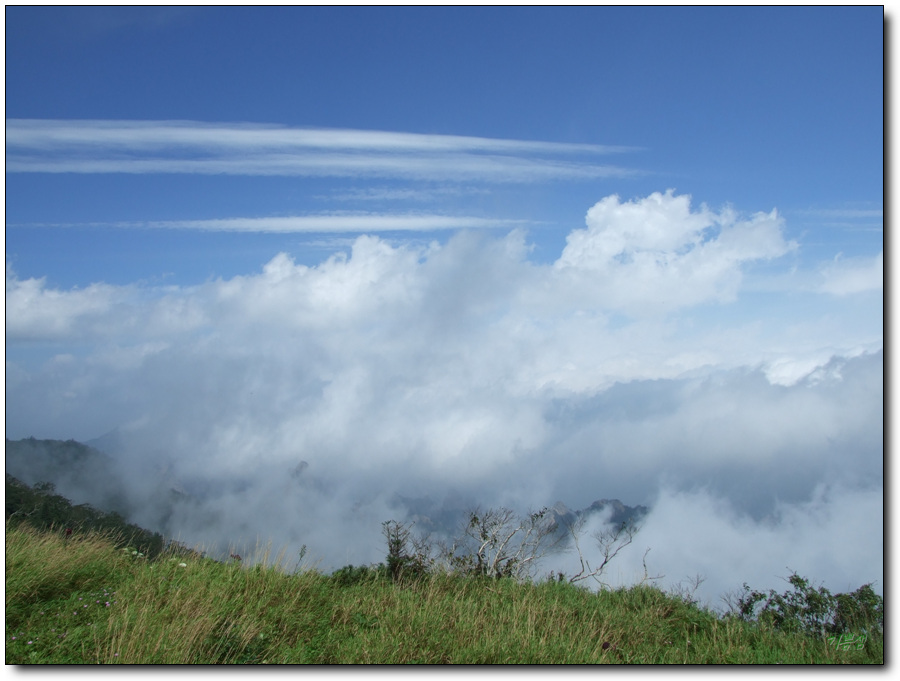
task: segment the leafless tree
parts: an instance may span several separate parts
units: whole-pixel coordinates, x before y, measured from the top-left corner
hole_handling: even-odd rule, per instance
[[[387,568],[395,580],[424,574],[438,568],[461,574],[495,578],[508,577],[521,581],[532,579],[536,574],[539,561],[550,553],[575,549],[580,565],[580,572],[568,578],[569,584],[591,579],[606,587],[600,578],[610,562],[626,547],[632,543],[639,528],[631,520],[593,533],[593,537],[600,551],[599,564],[592,566],[581,547],[586,521],[585,516],[563,526],[548,507],[522,516],[512,510],[503,507],[484,510],[477,508],[469,511],[455,538],[432,545],[427,537],[416,536],[412,531],[413,525],[394,521],[383,523],[383,530],[388,546]],[[643,557],[644,575],[639,583],[659,579],[662,575],[650,577],[646,564],[647,549]],[[561,582],[565,577],[559,574],[558,578]]]
[[[509,577],[523,581],[533,576],[538,561],[550,551],[556,548],[564,537],[555,532],[556,526],[547,508],[521,517],[514,511],[504,508],[481,510],[477,508],[468,512],[466,523],[461,529],[461,534],[449,545],[442,546],[441,554],[450,569],[461,572],[498,578]]]
[[[684,580],[676,584],[669,590],[672,595],[676,596],[688,604],[698,604],[696,594],[701,584],[706,581],[704,577],[697,573],[694,577],[688,577]]]
[[[600,578],[607,566],[623,549],[631,544],[640,527],[631,521],[625,521],[611,528],[595,531],[592,536],[595,540],[600,551],[600,561],[599,565],[592,566],[582,550],[580,538],[583,534],[586,518],[582,517],[567,525],[573,546],[578,555],[580,566],[580,571],[568,579],[568,583],[575,583],[588,579],[592,579],[602,586],[608,586]],[[650,549],[648,548],[643,557],[644,575],[640,583],[651,580],[661,579],[662,575],[650,577],[647,570],[646,557]]]

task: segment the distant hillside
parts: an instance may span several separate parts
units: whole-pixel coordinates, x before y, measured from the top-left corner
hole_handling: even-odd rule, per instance
[[[31,486],[45,482],[51,483],[60,494],[76,503],[89,503],[102,509],[128,514],[130,510],[123,480],[119,474],[114,459],[98,450],[76,441],[39,440],[32,437],[17,441],[6,440],[6,473]]]
[[[123,452],[125,448],[121,434],[117,428],[99,437],[89,440],[85,442],[86,445],[109,455],[114,456]]]
[[[90,446],[73,440],[64,441],[29,438],[17,441],[6,440],[6,472],[27,485],[33,486],[45,483],[52,485],[56,492],[76,504],[88,504],[102,511],[119,514],[126,520],[165,534],[178,534],[177,529],[169,526],[176,505],[189,506],[196,501],[182,489],[166,467],[153,465],[132,469],[127,474],[121,462],[126,453],[115,431],[109,435],[90,441],[101,447]]]
[[[106,512],[87,504],[76,505],[56,492],[52,482],[40,483],[31,487],[8,473],[5,477],[5,517],[9,522],[24,523],[40,530],[51,530],[69,535],[74,533],[83,534],[92,530],[110,533],[115,546],[130,547],[150,557],[158,555],[164,549],[164,541],[161,535],[127,522],[123,516],[114,512]]]

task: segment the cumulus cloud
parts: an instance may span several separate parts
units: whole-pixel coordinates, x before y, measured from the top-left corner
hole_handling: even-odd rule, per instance
[[[460,231],[443,244],[395,245],[369,234],[315,266],[297,264],[288,253],[277,254],[256,273],[179,288],[96,286],[63,292],[7,272],[7,435],[89,439],[117,427],[126,445],[119,459],[137,482],[162,469],[187,495],[166,519],[168,530],[189,541],[222,544],[271,539],[294,550],[305,543],[325,567],[381,560],[380,521],[407,516],[407,499],[429,498],[438,509],[477,503],[527,509],[562,501],[576,509],[604,497],[653,506],[640,540],[652,549],[650,567],[678,580],[700,571],[713,591],[739,587],[743,580],[765,588],[789,566],[842,590],[876,578],[870,561],[882,553],[877,507],[883,488],[883,352],[878,342],[865,347],[840,323],[823,339],[816,305],[793,304],[790,313],[808,324],[787,330],[773,310],[783,295],[744,300],[742,272],[759,260],[775,261],[793,249],[776,212],[743,217],[730,210],[691,209],[689,198],[669,192],[631,201],[608,196],[588,212],[585,227],[573,231],[556,263],[531,263],[527,233],[517,228],[501,237],[484,231]],[[133,495],[144,500],[143,522],[163,522],[156,490],[136,485]],[[35,341],[54,341],[57,354],[40,366],[24,359]],[[801,302],[834,297],[800,289]],[[845,554],[849,532],[859,561]],[[636,566],[634,556],[621,560],[626,573]]]
[[[19,280],[8,261],[6,267],[6,329],[8,339],[31,338],[44,340],[49,339],[71,338],[77,327],[84,328],[99,319],[107,316],[117,300],[123,299],[123,292],[115,287],[103,284],[94,284],[82,290],[62,291],[48,289],[44,278]]]
[[[567,238],[567,245],[555,265],[560,272],[576,277],[579,288],[591,288],[605,307],[658,307],[669,310],[673,306],[692,305],[711,299],[726,301],[735,298],[741,279],[741,263],[779,257],[796,247],[796,243],[784,241],[781,222],[776,212],[754,215],[748,220],[738,220],[730,209],[717,214],[704,207],[697,211],[691,211],[689,195],[676,196],[670,189],[665,194],[655,193],[643,199],[622,203],[618,196],[607,197],[588,211],[586,228],[573,231]]]
[[[19,279],[8,260],[6,266],[6,337],[8,341],[100,341],[107,338],[132,341],[136,338],[157,338],[195,329],[205,321],[205,314],[197,302],[173,289],[144,292],[133,286],[114,286],[102,283],[94,283],[86,287],[64,291],[47,287],[45,278]]]

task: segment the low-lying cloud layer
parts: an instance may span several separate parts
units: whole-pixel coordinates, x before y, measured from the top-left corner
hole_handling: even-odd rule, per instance
[[[608,196],[588,211],[585,227],[573,230],[558,260],[545,266],[529,262],[527,233],[516,229],[501,237],[471,230],[421,249],[366,235],[314,268],[296,264],[288,254],[276,254],[259,273],[182,288],[94,285],[64,292],[35,279],[21,280],[7,264],[7,435],[89,439],[118,427],[128,449],[122,458],[136,482],[141,471],[161,471],[196,500],[179,507],[171,524],[188,542],[227,543],[269,539],[294,551],[303,543],[328,567],[383,559],[380,523],[405,513],[398,499],[431,497],[438,505],[505,505],[525,510],[561,501],[576,509],[604,497],[653,507],[633,547],[613,567],[626,582],[634,577],[649,546],[648,567],[671,584],[700,572],[708,578],[701,594],[711,602],[742,583],[778,589],[791,568],[840,591],[883,578],[883,377],[882,254],[846,265],[831,263],[791,280],[791,256],[802,245],[786,239],[778,212],[749,215],[691,207],[689,198],[669,192],[631,201]],[[148,524],[158,521],[151,491],[134,486]],[[763,281],[778,263],[774,287]]]

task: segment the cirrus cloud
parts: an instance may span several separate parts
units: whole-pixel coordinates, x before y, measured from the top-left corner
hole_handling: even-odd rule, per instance
[[[374,131],[292,128],[250,124],[213,124],[188,121],[72,121],[9,119],[6,125],[7,173],[171,173],[282,176],[356,177],[363,176],[462,181],[529,182],[559,179],[581,179],[633,175],[634,170],[561,157],[579,157],[635,151],[626,147]]]

